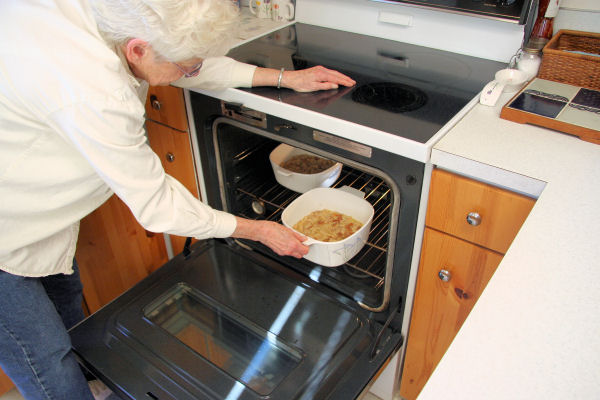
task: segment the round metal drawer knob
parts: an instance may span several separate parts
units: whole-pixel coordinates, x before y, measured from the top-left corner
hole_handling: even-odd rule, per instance
[[[159,111],[161,108],[161,103],[156,96],[152,95],[150,99],[151,107],[155,110]]]
[[[445,269],[443,269],[439,271],[438,274],[439,279],[443,281],[443,282],[447,282],[451,280],[452,275],[451,272]]]
[[[469,224],[473,226],[477,226],[481,224],[481,216],[476,212],[471,212],[467,214],[466,219]]]
[[[173,154],[169,152],[170,153],[167,153],[165,157],[168,162],[174,162],[175,158],[174,154]]]

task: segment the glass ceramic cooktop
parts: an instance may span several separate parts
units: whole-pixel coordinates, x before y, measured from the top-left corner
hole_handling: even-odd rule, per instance
[[[254,40],[232,50],[229,55],[238,60],[264,67],[291,70],[297,70],[319,65],[338,70],[353,78],[357,83],[354,87],[308,93],[300,93],[287,89],[278,90],[271,87],[244,89],[258,95],[321,113],[333,117],[405,137],[418,142],[425,143],[472,99],[478,94],[486,83],[493,80],[495,72],[506,66],[502,63],[384,39],[304,24],[297,23]]]

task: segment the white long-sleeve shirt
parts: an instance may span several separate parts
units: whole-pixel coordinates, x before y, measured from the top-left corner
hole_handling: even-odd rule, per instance
[[[230,236],[236,228],[235,218],[231,215],[211,208],[199,201],[178,182],[164,172],[159,159],[147,144],[144,128],[144,104],[148,84],[134,78],[126,63],[116,50],[105,43],[99,33],[86,0],[54,0],[38,1],[2,0],[0,4],[0,143],[0,270],[23,276],[42,276],[59,273],[71,273],[80,219],[94,210],[115,193],[126,203],[142,226],[147,230],[201,238]],[[206,59],[199,77],[179,80],[176,84],[208,88],[250,86],[255,67],[224,57]]]

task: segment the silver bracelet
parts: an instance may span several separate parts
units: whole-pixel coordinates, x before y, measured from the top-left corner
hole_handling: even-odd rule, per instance
[[[283,73],[285,69],[283,68],[281,68],[280,73],[278,79],[277,85],[277,89],[280,89],[281,87],[281,83],[283,75]]]

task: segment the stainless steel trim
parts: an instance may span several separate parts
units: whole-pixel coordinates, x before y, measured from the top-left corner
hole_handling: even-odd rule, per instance
[[[185,105],[188,122],[189,136],[191,143],[194,167],[195,182],[200,201],[206,202],[207,197],[205,183],[203,175],[202,165],[196,128],[191,102],[190,91],[187,89],[184,90]]]
[[[366,157],[371,158],[372,154],[372,148],[368,146],[346,139],[326,133],[317,130],[313,130],[313,137],[316,141],[324,143],[359,155]]]
[[[441,12],[444,12],[462,15],[473,17],[477,17],[511,23],[518,24],[520,20],[515,20],[498,16],[487,15],[464,11],[455,10],[418,4],[408,3],[399,3],[395,1],[389,0],[371,0],[371,1],[391,4],[400,5],[425,9]]]

